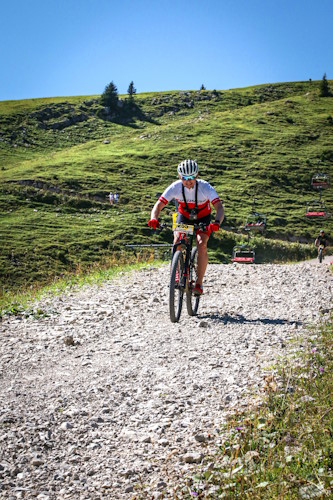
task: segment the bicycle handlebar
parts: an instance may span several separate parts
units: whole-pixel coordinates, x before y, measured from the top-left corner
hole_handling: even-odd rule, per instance
[[[187,224],[185,225],[192,226],[193,226],[194,230],[200,230],[204,231],[208,230],[209,224],[205,224],[201,222],[202,223],[196,224],[198,223],[191,224]],[[161,223],[160,226],[159,230],[168,229],[174,230],[173,229],[173,227],[166,223]],[[181,228],[179,231],[181,232]]]

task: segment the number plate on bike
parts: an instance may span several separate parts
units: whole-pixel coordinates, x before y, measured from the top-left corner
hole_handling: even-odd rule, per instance
[[[194,230],[194,226],[190,225],[180,224],[175,224],[173,228],[173,231],[176,232],[181,232],[185,234],[189,234],[189,235],[193,234]]]

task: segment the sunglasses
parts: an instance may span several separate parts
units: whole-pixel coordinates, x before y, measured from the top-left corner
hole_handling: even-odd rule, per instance
[[[189,176],[184,176],[186,175],[182,176],[182,180],[186,181],[191,180],[193,180],[197,177],[193,175]]]

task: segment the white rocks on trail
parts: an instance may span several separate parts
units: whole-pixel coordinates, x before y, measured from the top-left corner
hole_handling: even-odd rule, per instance
[[[171,324],[168,312],[168,266],[128,275],[99,287],[91,287],[60,298],[49,298],[39,303],[37,307],[47,313],[48,317],[4,318],[1,325],[0,455],[0,497],[52,499],[133,498],[138,485],[144,485],[143,498],[170,498],[178,477],[192,472],[215,447],[219,440],[218,429],[228,413],[247,406],[250,394],[259,394],[264,385],[265,369],[287,351],[289,339],[305,334],[308,326],[326,320],[332,307],[332,277],[326,265],[303,263],[289,266],[275,265],[248,266],[228,265],[209,265],[205,281],[204,292],[197,317],[188,317],[185,306],[179,324]]]

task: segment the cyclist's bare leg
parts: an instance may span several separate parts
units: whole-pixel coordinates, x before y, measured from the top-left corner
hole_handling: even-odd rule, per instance
[[[203,280],[206,270],[208,264],[208,260],[207,245],[209,237],[208,235],[203,233],[198,233],[197,236],[198,259],[197,280],[197,284],[203,285],[202,284]]]

